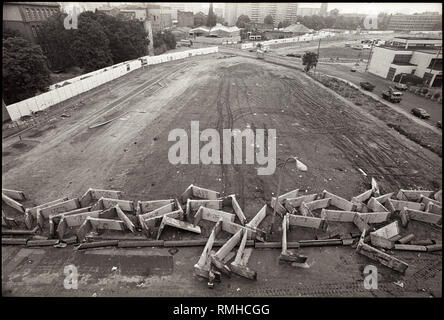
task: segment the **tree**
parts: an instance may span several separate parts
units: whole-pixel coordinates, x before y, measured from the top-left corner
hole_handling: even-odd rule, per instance
[[[39,45],[34,45],[26,39],[19,37],[10,37],[3,40],[3,57],[2,61],[3,65],[2,69],[3,73],[2,77],[3,83],[3,96],[5,103],[10,104],[29,98],[41,92],[47,91],[47,89],[50,84],[50,72],[47,66],[47,60]]]
[[[240,15],[237,20],[236,25],[239,28],[245,28],[247,23],[248,23],[250,22],[250,18],[246,15]]]
[[[101,13],[97,14],[97,20],[103,28],[104,31],[109,41],[109,46],[112,56],[113,62],[116,63],[133,59],[147,54],[149,41],[147,38],[147,34],[144,29],[142,22],[135,20],[124,20]]]
[[[78,27],[75,31],[71,48],[76,65],[82,68],[87,72],[89,72],[106,67],[113,64],[112,55],[109,46],[109,41],[101,25],[96,19],[97,18],[95,14],[87,11],[79,15],[78,20]]]
[[[58,14],[51,16],[45,23],[41,25],[41,30],[38,34],[37,40],[49,62],[49,67],[53,70],[60,70],[64,71],[69,68],[76,65],[76,62],[72,53],[71,47],[73,42],[73,38],[75,33],[75,29],[68,30],[64,28],[63,22],[67,14],[59,13]]]
[[[274,24],[274,20],[272,16],[273,15],[267,15],[264,19],[264,24],[269,24],[267,25]]]
[[[216,24],[217,19],[216,16],[213,11],[213,3],[210,3],[208,15],[207,19],[206,26],[210,27],[214,27]]]
[[[283,28],[283,24],[284,23],[280,22],[278,24],[278,29],[279,29]]]
[[[168,50],[174,49],[176,46],[176,40],[174,34],[169,31],[164,31],[160,32],[157,32],[153,37],[153,44],[155,52],[155,54],[159,54],[163,53]]]
[[[198,27],[203,26],[206,24],[207,20],[207,16],[204,14],[200,12],[195,15],[194,16],[194,27]]]
[[[7,39],[11,37],[22,37],[23,39],[23,35],[18,31],[14,29],[6,28],[4,28],[3,31],[2,35],[2,39]]]
[[[305,65],[305,69],[304,67],[305,72],[307,72],[312,68],[316,66],[318,61],[318,57],[317,53],[309,51],[308,51],[303,55],[302,60],[302,64]]]
[[[334,17],[338,17],[339,13],[339,11],[336,7],[335,9],[332,9],[329,14],[330,14],[330,16]]]

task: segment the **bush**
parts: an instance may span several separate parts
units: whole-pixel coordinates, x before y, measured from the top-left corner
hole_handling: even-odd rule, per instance
[[[425,95],[430,91],[426,88],[422,88],[421,92],[424,96]]]

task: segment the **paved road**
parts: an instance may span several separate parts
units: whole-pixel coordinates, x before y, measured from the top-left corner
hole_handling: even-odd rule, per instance
[[[361,64],[354,73],[350,71],[353,64],[334,64],[320,63],[316,68],[321,72],[347,80],[357,85],[361,82],[367,81],[375,85],[373,92],[379,95],[390,86],[394,86],[394,83],[365,71],[365,64]],[[404,92],[402,101],[396,105],[408,112],[413,108],[420,107],[426,110],[431,116],[429,120],[422,120],[434,125],[435,125],[437,121],[442,121],[442,104],[416,95],[409,92]]]

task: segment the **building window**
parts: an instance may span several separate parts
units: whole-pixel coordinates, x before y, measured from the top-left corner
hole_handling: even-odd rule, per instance
[[[31,26],[31,29],[33,37],[37,37],[36,27],[35,26]]]

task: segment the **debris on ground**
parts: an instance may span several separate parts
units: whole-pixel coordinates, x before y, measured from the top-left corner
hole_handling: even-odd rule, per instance
[[[318,194],[299,194],[299,189],[295,189],[276,198],[272,196],[270,204],[282,216],[281,241],[276,242],[264,241],[266,233],[258,227],[267,215],[267,204],[251,219],[247,219],[235,195],[223,196],[218,192],[191,184],[180,197],[162,200],[134,201],[122,199],[122,192],[114,190],[89,189],[79,198],[61,198],[34,207],[26,208],[19,202],[27,199],[22,191],[2,189],[3,204],[21,213],[27,230],[11,228],[8,218],[2,209],[2,245],[49,246],[64,248],[71,244],[76,245],[75,250],[110,247],[122,248],[147,247],[164,247],[172,256],[179,251],[176,247],[191,246],[204,246],[202,254],[194,266],[195,275],[208,279],[208,288],[214,288],[215,283],[222,281],[222,274],[228,277],[233,273],[251,280],[257,280],[257,273],[246,265],[254,249],[269,248],[280,249],[279,264],[284,263],[294,267],[309,268],[308,257],[297,253],[300,247],[341,246],[351,246],[357,241],[356,252],[398,272],[404,274],[409,265],[393,255],[400,251],[417,252],[442,251],[442,243],[431,239],[416,239],[416,234],[403,232],[410,220],[442,227],[442,191],[400,189],[398,193],[392,192],[381,195],[376,179],[372,178],[372,187],[349,200],[325,190]],[[192,240],[159,240],[166,226],[201,235],[200,225],[203,221],[215,224],[207,238]],[[310,228],[315,238],[296,241],[287,241],[288,234],[295,227]],[[344,234],[328,229],[329,223],[342,223],[349,222],[360,231]],[[144,236],[125,236],[99,237],[103,230],[135,233],[142,229]],[[221,230],[232,235],[228,240],[216,240]],[[49,237],[36,233],[49,227]],[[65,234],[77,230],[75,235],[67,238]],[[403,287],[405,283],[398,281],[396,285]],[[117,267],[113,266],[111,271],[116,271]]]

